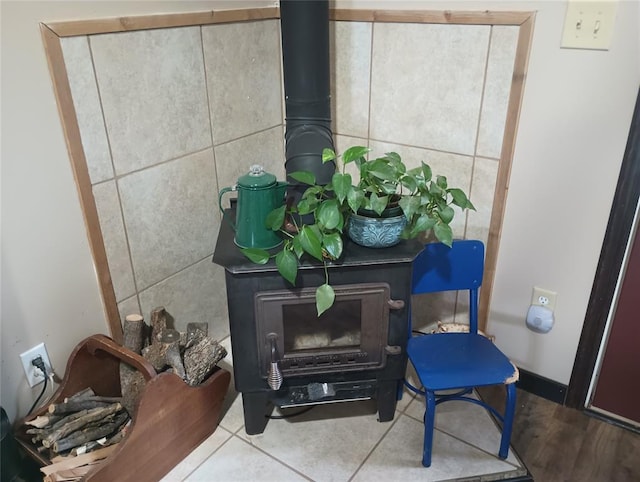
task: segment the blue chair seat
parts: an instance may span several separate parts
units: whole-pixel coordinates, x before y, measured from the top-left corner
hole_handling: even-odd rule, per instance
[[[430,390],[440,390],[491,385],[508,383],[508,380],[517,375],[517,370],[506,356],[488,339],[482,335],[469,333],[440,333],[410,338],[408,344],[407,351],[422,384]]]

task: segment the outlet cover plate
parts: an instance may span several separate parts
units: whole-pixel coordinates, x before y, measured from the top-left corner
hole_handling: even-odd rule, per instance
[[[554,311],[556,303],[557,293],[553,291],[535,286],[534,285],[532,296],[531,305],[538,306],[543,306],[553,311]]]
[[[52,372],[50,361],[44,343],[41,343],[19,355],[30,387],[36,386],[44,381],[44,374],[36,367],[32,365],[31,361],[39,356],[41,356],[48,374]]]

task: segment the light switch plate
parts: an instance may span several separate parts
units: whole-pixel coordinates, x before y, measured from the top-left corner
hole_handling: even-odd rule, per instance
[[[584,49],[608,50],[611,44],[618,0],[570,0],[567,7],[561,47],[565,48]]]

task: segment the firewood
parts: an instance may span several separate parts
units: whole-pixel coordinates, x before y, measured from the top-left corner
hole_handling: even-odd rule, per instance
[[[76,393],[69,397],[65,398],[64,402],[68,402],[70,400],[78,400],[90,397],[95,396],[95,393],[92,388],[88,387]]]
[[[128,419],[128,415],[125,413],[119,413],[112,421],[95,426],[83,428],[72,433],[67,437],[58,440],[53,443],[52,446],[53,451],[57,453],[63,452],[75,447],[104,437],[114,432]]]
[[[43,474],[48,475],[64,470],[82,466],[106,458],[117,449],[117,445],[114,445],[75,457],[70,457],[60,462],[42,467],[39,469]]]
[[[227,355],[226,350],[214,340],[209,337],[205,337],[195,345],[185,350],[184,355],[184,365],[186,373],[186,380],[189,385],[194,386],[199,384],[211,373],[217,362]]]
[[[129,415],[133,417],[135,408],[145,386],[145,381],[143,375],[134,368],[122,361],[119,368],[121,385],[122,403]],[[125,321],[123,327],[123,346],[128,349],[138,354],[140,354],[148,337],[148,328],[141,315],[133,314],[125,317]]]
[[[152,310],[150,322],[151,322],[151,345],[156,341],[160,340],[162,334],[167,328],[167,321],[168,315],[164,307],[158,307]]]
[[[25,422],[28,425],[38,428],[43,428],[54,423],[64,417],[60,415],[45,414],[47,415],[41,415],[32,420]]]
[[[208,335],[208,323],[204,322],[200,323],[188,323],[187,326],[186,339],[184,344],[186,349],[191,347],[199,342]]]
[[[170,329],[165,329],[158,341],[154,340],[150,346],[143,349],[142,356],[148,360],[157,371],[161,371],[167,366],[171,366],[177,375],[184,379],[186,375],[180,351],[180,335],[176,330]]]
[[[49,414],[55,414],[57,415],[67,413],[71,413],[95,408],[104,407],[112,404],[121,401],[120,397],[112,397],[106,398],[105,399],[97,398],[91,398],[75,400],[70,399],[67,403],[51,404],[48,409]]]
[[[55,429],[51,434],[42,440],[43,446],[50,448],[54,442],[63,438],[69,434],[83,427],[89,423],[99,420],[119,411],[123,408],[119,402],[105,407],[97,408],[90,410],[84,410],[75,414],[76,417],[72,420]]]

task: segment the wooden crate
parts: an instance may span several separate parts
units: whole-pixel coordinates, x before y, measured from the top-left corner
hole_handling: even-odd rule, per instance
[[[64,378],[60,386],[50,401],[56,403],[90,386],[98,396],[120,396],[119,365],[124,362],[136,368],[145,378],[146,384],[132,418],[132,423],[126,436],[117,446],[113,453],[87,474],[83,480],[94,482],[132,482],[157,481],[165,475],[218,427],[222,406],[230,381],[229,371],[219,368],[200,386],[191,387],[175,374],[166,372],[157,374],[153,367],[141,356],[117,344],[109,337],[102,335],[93,335],[80,342],[69,357]],[[46,406],[16,424],[17,440],[24,449],[43,466],[50,464],[49,460],[42,456],[30,442],[30,438],[25,432],[25,422],[47,411]]]

